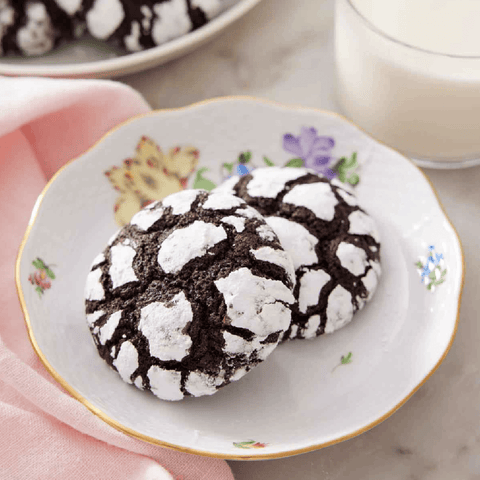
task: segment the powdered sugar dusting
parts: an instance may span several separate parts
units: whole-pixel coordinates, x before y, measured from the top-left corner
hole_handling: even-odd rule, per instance
[[[247,187],[248,194],[252,197],[258,197],[275,198],[283,189],[288,181],[294,180],[308,173],[308,169],[298,168],[292,168],[270,167],[257,169],[252,172],[252,178],[248,184]]]
[[[261,226],[257,227],[256,231],[262,239],[269,241],[272,241],[276,239],[276,236],[272,229],[269,225],[259,225]]]
[[[282,282],[256,276],[248,269],[244,267],[230,273],[227,277],[214,281],[218,290],[223,294],[227,310],[228,321],[234,326],[245,328],[258,335],[265,336],[280,330],[285,331],[290,324],[291,312],[281,302],[292,304],[295,300],[292,293]]]
[[[25,24],[17,31],[16,39],[18,46],[25,55],[41,55],[51,50],[54,46],[55,34],[53,26],[45,5],[39,2],[30,2],[26,4],[25,12],[26,14]]]
[[[136,252],[134,248],[126,244],[117,244],[111,248],[111,265],[109,269],[109,274],[111,278],[113,287],[114,289],[127,283],[137,281],[138,279],[132,265]]]
[[[262,219],[263,221],[263,217],[255,208],[248,206],[244,207],[246,208],[238,209],[235,213],[242,216],[246,218],[252,219],[256,218],[257,219]]]
[[[148,230],[152,225],[162,217],[164,210],[163,208],[159,208],[154,210],[150,209],[144,209],[140,211],[134,215],[130,222],[131,224],[136,226],[140,229],[144,231]]]
[[[355,196],[349,193],[342,188],[337,188],[337,192],[348,205],[353,206],[357,206],[358,202]]]
[[[209,20],[216,16],[220,12],[221,8],[221,0],[191,0],[192,7],[197,8],[195,7],[200,7],[203,11]]]
[[[377,243],[379,240],[379,235],[376,227],[375,222],[372,217],[359,210],[356,210],[350,214],[348,218],[350,226],[349,227],[349,233],[356,235],[371,235]]]
[[[175,360],[180,361],[187,355],[192,344],[191,337],[183,332],[186,326],[192,321],[193,317],[192,309],[190,304],[186,298],[184,292],[180,292],[167,304],[160,302],[153,302],[141,309],[140,320],[138,327],[143,334],[147,338],[151,355],[161,360]]]
[[[331,276],[322,270],[312,270],[304,273],[300,280],[299,301],[299,311],[306,314],[308,306],[314,306],[318,304],[320,294],[322,289],[331,278]]]
[[[116,359],[113,360],[113,364],[124,381],[131,384],[131,376],[139,366],[138,361],[138,353],[134,345],[130,341],[126,341],[122,343],[120,348]]]
[[[227,238],[224,228],[198,220],[184,228],[175,230],[170,236],[165,239],[160,248],[158,255],[158,262],[162,268],[167,273],[174,273],[180,271],[189,261],[206,253],[208,249]]]
[[[80,8],[82,4],[82,0],[55,0],[58,5],[66,12],[70,15],[73,16]]]
[[[192,204],[197,197],[199,190],[184,190],[177,193],[170,195],[163,199],[162,203],[164,207],[172,207],[172,214],[177,215],[183,214],[189,212]]]
[[[336,252],[342,266],[348,270],[354,275],[358,276],[363,275],[368,264],[367,256],[364,250],[352,244],[344,242],[341,242],[338,246]]]
[[[184,396],[181,390],[181,373],[173,370],[165,370],[155,365],[150,367],[147,374],[150,382],[150,386],[153,393],[161,399],[174,401],[183,399]]]
[[[298,207],[305,207],[311,211],[319,218],[326,221],[332,221],[335,215],[335,207],[338,203],[337,199],[328,183],[319,182],[317,183],[313,183],[297,185],[294,187],[284,196],[283,201],[288,204],[292,204]]]
[[[3,37],[7,31],[9,26],[13,25],[15,20],[15,12],[13,8],[6,1],[0,0],[0,53],[4,53],[1,45],[1,41]]]
[[[269,246],[265,246],[255,250],[250,250],[253,256],[258,260],[269,262],[279,266],[284,269],[287,273],[293,285],[296,283],[295,270],[293,266],[292,260],[289,254],[283,250],[275,249]]]
[[[374,293],[377,287],[378,283],[378,276],[376,272],[372,269],[370,269],[365,276],[361,280],[368,292],[368,295],[367,300],[370,300]]]
[[[101,262],[105,261],[105,257],[103,253],[101,253],[97,255],[92,262],[91,267],[94,267],[100,263],[103,263]]]
[[[140,42],[141,32],[141,27],[139,22],[133,21],[131,25],[131,30],[129,35],[127,35],[124,39],[125,46],[128,51],[134,52],[143,50],[143,47]]]
[[[353,314],[352,295],[345,288],[338,284],[329,296],[327,308],[327,322],[325,328],[325,333],[330,333],[342,327],[351,321]]]
[[[278,237],[282,246],[291,256],[295,270],[303,266],[311,265],[318,262],[318,258],[315,252],[315,247],[318,242],[317,238],[308,232],[306,228],[299,224],[283,218],[273,216],[265,218],[268,224],[274,231]]]
[[[120,321],[122,314],[121,310],[112,314],[104,325],[100,328],[99,333],[99,340],[102,345],[105,345],[106,342],[111,339],[112,336],[117,328]]]
[[[204,209],[221,210],[229,209],[237,207],[245,203],[242,199],[233,195],[222,193],[214,192],[209,195],[203,206]]]
[[[102,317],[105,313],[106,312],[102,310],[98,310],[94,312],[94,313],[86,315],[87,322],[90,327],[92,327],[97,320]]]
[[[223,384],[223,376],[222,374],[214,376],[201,372],[197,372],[195,371],[190,373],[185,384],[185,388],[191,395],[196,396],[210,395],[214,394],[217,390],[219,385]]]
[[[317,331],[320,325],[321,317],[318,315],[315,315],[311,316],[306,324],[304,329],[302,333],[303,333],[304,338],[309,339],[313,338],[317,336]]]
[[[222,223],[229,224],[233,226],[238,233],[241,233],[245,228],[245,218],[241,217],[233,216],[227,216],[222,219]]]
[[[124,18],[124,10],[120,0],[96,0],[91,9],[87,12],[86,17],[87,26],[89,31],[95,38],[104,40],[111,36],[120,25]]]
[[[239,176],[232,176],[226,180],[212,191],[217,192],[232,194],[233,196],[236,192],[232,188],[236,185],[240,178]]]
[[[190,19],[188,15],[187,4],[184,0],[171,0],[167,2],[158,3],[153,6],[154,12],[156,13],[157,17],[154,22],[152,30],[152,37],[156,45],[159,45],[184,34],[188,33],[192,27]]]
[[[100,279],[102,272],[100,268],[91,271],[88,275],[86,281],[85,294],[86,300],[101,300],[104,298],[105,294],[102,284],[100,283]]]

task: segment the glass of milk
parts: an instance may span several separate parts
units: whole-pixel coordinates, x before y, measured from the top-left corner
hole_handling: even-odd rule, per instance
[[[340,103],[345,113],[355,123],[379,140],[409,156],[421,166],[435,168],[459,168],[480,164],[480,0],[336,0],[335,43],[338,92]]]

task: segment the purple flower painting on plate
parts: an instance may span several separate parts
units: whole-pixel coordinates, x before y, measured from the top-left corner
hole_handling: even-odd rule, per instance
[[[330,166],[332,159],[331,151],[335,145],[334,139],[327,136],[319,136],[316,129],[312,127],[301,127],[301,131],[299,136],[288,133],[283,136],[283,148],[303,161],[303,166],[310,168],[317,172],[322,174],[331,179],[335,177],[336,173]]]

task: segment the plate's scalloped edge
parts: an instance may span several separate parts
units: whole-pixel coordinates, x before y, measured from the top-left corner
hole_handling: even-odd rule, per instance
[[[355,437],[373,428],[388,418],[407,402],[425,383],[438,368],[447,355],[452,345],[458,329],[461,300],[463,293],[465,274],[465,263],[464,252],[457,232],[449,218],[430,179],[425,174],[414,162],[390,147],[374,138],[352,122],[339,114],[324,110],[296,105],[289,105],[249,96],[228,96],[202,101],[185,107],[170,109],[156,110],[135,116],[128,120],[121,123],[102,136],[96,143],[80,156],[69,161],[54,174],[38,197],[18,252],[15,267],[15,279],[17,292],[24,317],[29,338],[35,352],[49,373],[68,393],[105,422],[116,429],[137,439],[159,446],[186,453],[228,460],[257,460],[281,458],[305,453],[336,444]],[[94,149],[109,136],[126,125],[135,121],[140,118],[158,115],[159,113],[184,111],[215,103],[223,103],[230,101],[247,101],[257,103],[263,103],[270,106],[289,110],[301,110],[319,113],[337,118],[358,129],[365,135],[379,144],[395,152],[412,165],[421,175],[434,194],[438,205],[453,233],[456,238],[461,260],[461,278],[457,303],[457,312],[454,328],[449,342],[443,354],[427,375],[395,406],[376,420],[359,429],[330,441],[306,447],[272,453],[251,454],[247,455],[211,452],[177,445],[162,441],[137,432],[130,428],[124,426],[101,411],[81,395],[60,376],[50,364],[38,346],[31,327],[30,320],[21,284],[20,271],[23,251],[28,240],[44,198],[53,182],[74,162]]]

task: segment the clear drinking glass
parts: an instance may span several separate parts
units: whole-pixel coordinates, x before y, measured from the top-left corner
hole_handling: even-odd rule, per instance
[[[373,23],[349,0],[336,0],[335,25],[335,47],[338,97],[345,114],[355,123],[379,140],[409,156],[420,166],[434,168],[455,168],[466,167],[480,164],[480,55],[459,55],[415,47],[386,33]]]

